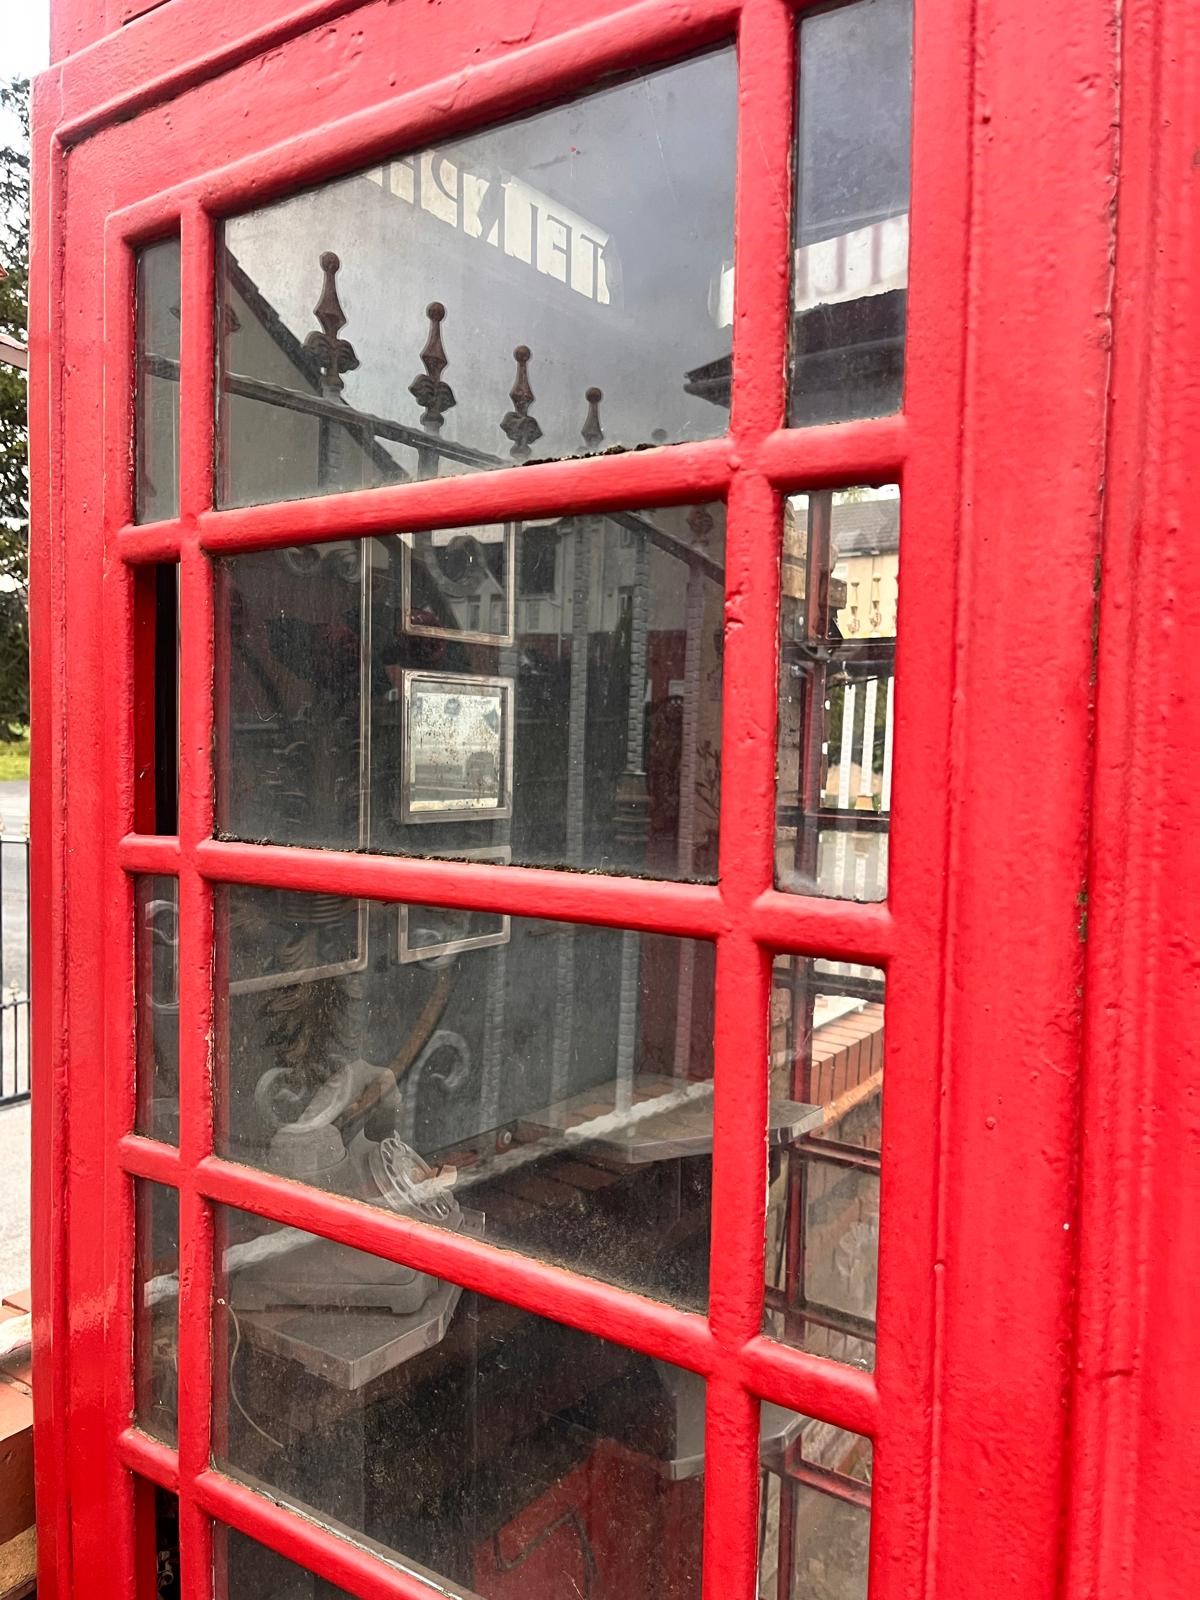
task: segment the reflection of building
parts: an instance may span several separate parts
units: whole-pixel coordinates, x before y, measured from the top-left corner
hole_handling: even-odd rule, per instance
[[[897,617],[900,501],[895,495],[862,490],[852,497],[830,493],[792,497],[786,508],[782,573],[778,872],[781,882],[861,899],[882,899],[886,884],[894,718],[894,660]],[[816,591],[808,604],[809,583]]]

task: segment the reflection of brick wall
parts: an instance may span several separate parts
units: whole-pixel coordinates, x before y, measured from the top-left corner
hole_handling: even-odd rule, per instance
[[[884,1028],[883,1003],[869,1002],[821,1025],[821,1002],[810,1051],[801,1058],[799,1075],[789,1054],[792,997],[787,987],[779,984],[772,993],[772,1094],[810,1100],[823,1106],[826,1120],[814,1137],[877,1152],[880,1146]],[[803,1297],[810,1303],[870,1321],[875,1316],[879,1214],[879,1178],[875,1172],[823,1161],[817,1155],[798,1152],[791,1159],[797,1172],[802,1162],[805,1184]],[[805,1349],[837,1359],[866,1363],[870,1358],[870,1344],[854,1336],[809,1324],[804,1333]],[[783,1164],[772,1201],[772,1215],[781,1226],[786,1210],[787,1163]],[[781,1279],[772,1286],[787,1293],[789,1286],[781,1281],[786,1255],[776,1234],[769,1257],[779,1263]]]
[[[811,1101],[828,1105],[883,1069],[883,1003],[870,1002],[858,1010],[817,1029],[813,1041],[812,1054]]]

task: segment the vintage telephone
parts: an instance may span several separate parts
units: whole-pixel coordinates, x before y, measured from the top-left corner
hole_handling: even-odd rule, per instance
[[[271,1068],[260,1076],[255,1095],[259,1115],[274,1129],[265,1165],[276,1173],[453,1230],[463,1227],[463,1214],[452,1191],[457,1174],[450,1168],[436,1172],[394,1131],[377,1140],[368,1136],[368,1122],[398,1122],[402,1110],[395,1074],[359,1059],[339,1067],[316,1092],[299,1116],[289,1115],[291,1098],[287,1068]],[[256,1260],[238,1272],[230,1290],[236,1310],[268,1310],[283,1305],[308,1308],[385,1309],[400,1315],[416,1315],[438,1287],[438,1280],[419,1270],[366,1255],[325,1239],[313,1239],[286,1251]],[[424,1051],[439,1046],[436,1034]]]

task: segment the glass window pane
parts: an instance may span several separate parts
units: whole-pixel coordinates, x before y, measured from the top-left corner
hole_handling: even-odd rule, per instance
[[[809,1352],[869,1369],[874,1366],[879,1233],[879,1186],[884,1049],[884,976],[879,969],[780,954],[773,962],[771,1013],[771,1102],[787,1097],[810,1108],[807,1124],[772,1152],[768,1201],[765,1333]]]
[[[772,1455],[762,1454],[765,1471],[759,1530],[759,1600],[867,1600],[873,1450],[869,1440],[795,1413],[780,1411],[787,1424]]]
[[[864,901],[879,901],[886,897],[894,721],[894,677],[899,569],[900,499],[895,485],[790,496],[785,505],[780,632],[780,698],[777,773],[776,884],[784,890]]]
[[[181,1600],[180,1549],[178,1503],[176,1495],[134,1476],[135,1516],[137,1531],[138,1573],[134,1591],[138,1597],[153,1595],[160,1600]]]
[[[216,1600],[353,1600],[347,1593],[235,1530],[217,1525],[214,1529],[214,1586]]]
[[[170,1444],[176,1443],[178,1403],[178,1325],[179,1199],[177,1190],[138,1178],[135,1182],[135,1200],[137,1215],[137,1244],[135,1282],[135,1419],[139,1427]]]
[[[705,1382],[700,1378],[603,1340],[435,1280],[414,1310],[420,1275],[342,1246],[228,1210],[218,1214],[219,1264],[214,1329],[218,1466],[453,1590],[492,1600],[579,1595],[639,1596],[639,1600],[699,1600],[703,1509]]]
[[[180,310],[181,290],[180,245],[177,237],[142,249],[137,255],[136,290],[135,521],[146,522],[170,518],[178,515]]]
[[[177,1145],[179,1135],[179,1104],[178,1079],[179,1025],[178,879],[165,876],[139,876],[136,881],[135,987],[136,999],[136,1133]]]
[[[392,161],[226,222],[221,267],[221,504],[243,505],[581,453],[597,448],[699,439],[724,432],[727,416],[693,371],[720,356],[728,338],[723,288],[731,261],[736,103],[735,51],[730,48],[628,78],[563,105]]]
[[[799,107],[796,169],[790,422],[795,425],[888,414],[901,406],[907,290],[912,53],[912,0],[856,0],[850,4],[806,12],[799,23]]]
[[[539,920],[231,886],[218,899],[218,969],[228,975],[218,1043],[218,1149],[232,1159],[390,1208],[697,1309],[706,1304],[712,1135],[713,947],[708,943]],[[780,1139],[796,1107],[772,1108]]]
[[[226,643],[218,673],[217,823],[226,837],[451,858],[484,851],[494,860],[710,880],[716,873],[721,732],[724,505],[718,504],[446,530],[238,556],[219,564],[220,629]]]

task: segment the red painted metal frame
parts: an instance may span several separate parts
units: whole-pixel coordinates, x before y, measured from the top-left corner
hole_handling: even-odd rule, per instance
[[[54,69],[38,83],[35,120],[34,457],[36,1339],[42,1596],[130,1600],[136,1551],[134,1474],[179,1494],[184,1595],[210,1600],[212,1519],[230,1522],[362,1598],[429,1596],[417,1580],[210,1469],[212,1206],[227,1203],[338,1238],[704,1373],[708,1387],[705,1600],[751,1600],[756,1591],[758,1400],[767,1398],[874,1438],[872,1600],[999,1593],[1051,1600],[1062,1556],[1083,960],[1076,901],[1087,871],[1092,590],[1103,466],[1113,151],[1114,14],[1088,0],[1048,8],[1011,0],[918,0],[907,378],[904,417],[790,432],[784,426],[796,10],[787,0],[528,6],[413,6],[175,0],[102,39],[98,4],[61,0]],[[212,509],[212,226],[225,211],[584,87],[611,69],[665,60],[737,34],[740,70],[734,383],[729,437],[702,445],[504,471],[228,513]],[[721,858],[719,888],[220,843],[212,840],[212,554],[408,526],[696,499],[728,500]],[[706,1319],[217,1159],[212,1152],[211,1059],[213,883],[256,882],[489,908],[707,937],[718,943],[711,1311]],[[772,889],[779,539],[785,491],[900,480],[904,521],[889,904],[884,909],[789,896]],[[887,969],[888,1043],[877,1371],[872,1378],[761,1338],[770,955],[777,949],[856,960]],[[133,248],[178,230],[183,248],[180,517],[135,528],[129,492]],[[134,1134],[132,873],[177,874],[181,907],[181,1148],[173,1151]],[[182,1197],[179,1451],[132,1429],[132,1176],[176,1184]],[[134,833],[135,567],[180,561],[182,650],[179,838]]]

